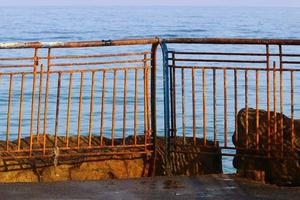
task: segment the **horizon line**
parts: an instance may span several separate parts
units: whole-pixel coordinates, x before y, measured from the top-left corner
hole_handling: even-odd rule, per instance
[[[202,7],[207,8],[207,7],[218,8],[300,8],[300,4],[299,6],[275,5],[270,6],[270,5],[257,6],[247,5],[166,5],[119,5],[92,5],[94,4],[87,5],[83,5],[79,4],[77,5],[0,5],[0,8],[15,7],[21,8],[32,7],[82,7],[108,7],[185,7],[189,8],[190,7],[198,7],[198,8]]]

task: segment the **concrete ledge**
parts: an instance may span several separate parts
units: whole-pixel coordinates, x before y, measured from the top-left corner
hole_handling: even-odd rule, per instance
[[[201,176],[188,177],[184,176],[164,177],[145,178],[125,180],[116,180],[94,181],[80,182],[76,181],[68,182],[46,183],[28,183],[6,184],[0,184],[1,199],[90,199],[152,199],[199,199],[208,200],[212,199],[233,200],[251,200],[249,199],[279,200],[296,199],[300,194],[300,187],[288,188],[290,187],[280,187],[273,185],[267,185],[254,182],[231,175],[205,175]]]

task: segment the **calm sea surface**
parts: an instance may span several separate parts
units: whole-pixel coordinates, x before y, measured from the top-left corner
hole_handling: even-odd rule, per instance
[[[299,27],[298,22],[300,18],[299,8],[237,8],[183,7],[130,7],[80,8],[71,8],[65,7],[49,8],[45,7],[23,8],[1,8],[0,9],[0,42],[19,41],[53,41],[86,40],[113,39],[144,37],[153,37],[157,36],[164,37],[245,37],[268,38],[299,38]]]
[[[228,37],[251,38],[300,38],[300,8],[229,8],[197,7],[85,7],[81,8],[59,7],[30,7],[24,8],[0,7],[0,42],[57,41],[77,41],[138,38],[156,37],[157,36],[166,38],[175,37]],[[4,76],[0,83],[0,103],[1,117],[0,126],[1,130],[6,130],[6,118],[9,78]],[[163,134],[163,103],[161,63],[159,61],[158,80],[158,126],[159,134]],[[24,134],[29,132],[30,107],[31,97],[30,92],[24,96],[25,108],[23,127]],[[18,123],[18,98],[14,98],[12,103],[13,107],[11,129],[12,139],[16,138]],[[100,107],[97,103],[101,96],[101,89],[96,87],[96,102],[93,133],[98,134],[99,126]],[[229,115],[229,134],[232,135],[234,129],[233,120],[233,101],[230,97],[228,103],[232,106],[228,109]],[[122,112],[117,112],[117,134],[122,134]],[[133,110],[128,110],[128,132],[132,132]],[[224,159],[224,168],[225,172],[232,172],[231,159]],[[62,107],[61,116],[62,125],[60,127],[62,136],[65,131],[65,125],[66,116]],[[89,117],[88,112],[83,115],[82,130],[87,130]],[[53,93],[49,98],[50,105],[55,105],[56,97],[56,87],[50,88]],[[87,84],[84,88],[84,94],[89,95],[90,76],[85,76]],[[212,134],[212,113],[208,113],[208,132]],[[78,97],[76,91],[79,87],[79,75],[74,84],[74,102]],[[71,133],[76,133],[76,113],[70,121],[75,123],[71,128]],[[61,103],[64,108],[67,103],[67,92],[63,92]],[[55,119],[55,107],[50,108],[49,117],[50,121]],[[229,96],[233,90],[232,77],[229,73]],[[218,121],[218,127],[222,128],[224,124],[221,112]],[[192,121],[187,121],[187,134],[191,134]],[[211,96],[207,96],[208,111],[212,109]],[[249,89],[250,96],[255,90],[255,85],[250,82]],[[199,100],[201,97],[201,78],[195,91],[199,91]],[[182,50],[197,50],[197,47],[182,46]],[[117,102],[122,103],[122,92],[118,90]],[[266,89],[262,78],[262,102],[265,97],[264,93]],[[201,117],[196,129],[202,133]],[[19,97],[19,87],[13,90],[15,97]],[[1,51],[1,57],[12,55],[6,51]],[[299,100],[300,95],[296,87],[295,102]],[[222,94],[218,105],[218,110],[222,110]],[[109,96],[105,106],[111,108],[111,101]],[[296,106],[295,116],[300,116],[300,109]],[[26,87],[31,87],[30,77],[25,83]],[[255,104],[255,98],[249,99],[250,106]],[[112,85],[112,76],[108,76],[108,85]],[[290,100],[289,96],[285,96],[286,108]],[[5,139],[6,131],[2,131],[0,139]],[[72,111],[77,112],[78,104],[72,106]],[[89,110],[88,98],[83,108]],[[48,132],[52,132],[55,125],[49,125]],[[122,47],[122,52],[130,51],[129,47]],[[62,84],[62,90],[67,91],[67,84]],[[110,128],[107,124],[106,133],[109,137]],[[191,108],[191,102],[187,102],[187,109]],[[299,85],[298,81],[300,77],[296,78],[295,86]],[[221,84],[218,95],[223,93]],[[222,138],[223,130],[219,130],[220,138]],[[129,107],[133,105],[132,99],[128,103]],[[129,76],[129,81],[134,81],[133,76]],[[133,88],[128,98],[133,97]],[[187,112],[187,118],[191,117],[191,112]],[[179,118],[178,129],[182,129]],[[105,119],[109,124],[110,115]],[[208,83],[211,75],[208,71]],[[16,77],[16,82],[20,82],[20,78]],[[244,85],[240,84],[240,89],[244,89]],[[68,77],[62,78],[67,83]],[[190,80],[187,74],[187,85]],[[51,81],[56,84],[57,78]],[[284,80],[289,80],[287,75]],[[192,95],[187,94],[187,99]],[[202,113],[199,108],[199,116]],[[20,52],[18,56],[24,55]],[[139,127],[142,132],[143,127]],[[83,49],[81,53],[85,53]],[[120,75],[120,79],[124,78]],[[121,105],[118,109],[122,109]]]

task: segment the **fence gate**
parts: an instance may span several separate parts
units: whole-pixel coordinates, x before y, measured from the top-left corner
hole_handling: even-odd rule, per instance
[[[167,139],[168,151],[173,152],[181,151],[183,147],[193,146],[201,149],[198,153],[219,154],[223,156],[223,167],[225,171],[232,172],[233,168],[230,156],[234,156],[234,165],[239,170],[243,164],[244,159],[248,157],[260,159],[298,159],[297,149],[299,145],[299,132],[298,119],[300,115],[296,99],[300,94],[298,90],[300,55],[294,52],[299,52],[299,41],[287,40],[232,39],[188,39],[166,39],[161,41],[164,59],[164,77],[165,135]]]

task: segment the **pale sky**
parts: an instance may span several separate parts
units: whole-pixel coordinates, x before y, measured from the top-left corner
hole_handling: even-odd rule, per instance
[[[270,6],[271,7],[300,7],[300,0],[0,0],[0,6],[35,6],[33,5],[40,6],[84,6],[82,5],[89,6],[134,6],[132,5],[141,6],[165,6],[169,5],[180,6],[241,6],[262,7],[260,6],[266,7]]]

